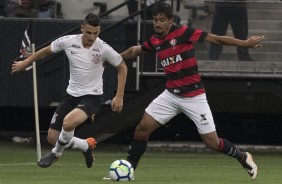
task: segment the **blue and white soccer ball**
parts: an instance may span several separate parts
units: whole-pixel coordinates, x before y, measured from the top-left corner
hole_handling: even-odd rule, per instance
[[[112,181],[129,181],[134,180],[134,170],[132,166],[128,161],[124,160],[120,159],[122,160],[117,160],[113,162],[110,166],[110,172],[109,174]]]

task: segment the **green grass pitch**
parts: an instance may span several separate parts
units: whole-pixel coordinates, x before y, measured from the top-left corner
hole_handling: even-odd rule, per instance
[[[281,153],[274,153],[270,154],[262,153],[253,153],[253,157],[259,168],[259,172],[257,178],[253,181],[236,160],[215,152],[203,153],[189,153],[179,152],[175,153],[169,152],[146,152],[143,157],[135,174],[135,180],[130,182],[137,184],[217,184],[281,184],[282,180],[282,157]],[[84,158],[80,151],[74,150],[66,150],[58,162],[54,163],[51,167],[43,169],[36,165],[36,150],[35,145],[24,143],[0,142],[0,184],[93,184],[102,184],[115,183],[111,181],[103,181],[102,177],[107,174],[109,165],[116,159],[124,159],[126,156],[126,146],[119,146],[100,144],[95,150],[95,155],[96,159],[93,167],[89,169],[84,165]],[[52,147],[45,146],[42,150],[42,154],[47,153]]]

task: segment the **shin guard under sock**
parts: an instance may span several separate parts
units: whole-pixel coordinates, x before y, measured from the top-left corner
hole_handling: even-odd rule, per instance
[[[245,155],[243,152],[242,152],[235,146],[229,141],[228,140],[219,138],[220,140],[220,144],[218,150],[218,151],[223,153],[227,155],[235,158],[240,162],[244,159]]]
[[[54,149],[53,147],[52,152],[56,154],[56,156],[61,156],[62,152],[63,152],[66,146],[72,138],[74,134],[74,131],[70,131],[68,132],[63,129],[62,130],[56,143]]]
[[[129,147],[127,159],[132,165],[134,169],[135,170],[141,157],[145,151],[147,146],[147,142],[148,142],[147,140],[143,141],[145,140],[140,141],[133,138],[133,139],[130,146]]]

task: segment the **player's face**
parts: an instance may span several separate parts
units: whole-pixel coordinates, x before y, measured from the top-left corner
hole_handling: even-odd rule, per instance
[[[99,26],[94,27],[94,26],[87,24],[85,24],[81,26],[81,30],[83,34],[82,39],[83,39],[82,42],[84,46],[84,47],[88,48],[92,46],[98,36],[100,32],[101,27]]]
[[[172,24],[173,20],[173,18],[169,19],[162,13],[159,13],[155,16],[153,16],[153,23],[154,29],[157,35],[158,34],[160,36],[164,36],[168,34]]]

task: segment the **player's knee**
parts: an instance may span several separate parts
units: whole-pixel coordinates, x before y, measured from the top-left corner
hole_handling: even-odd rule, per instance
[[[134,133],[134,137],[136,140],[140,140],[141,142],[141,140],[145,141],[149,139],[150,134],[148,130],[147,132],[146,129],[143,129],[139,126],[137,126]]]
[[[63,130],[68,131],[73,131],[75,129],[75,125],[74,122],[69,121],[65,119],[64,118],[63,125],[62,126]]]
[[[218,151],[218,145],[214,142],[210,142],[205,144],[211,149],[216,151],[217,149]]]
[[[219,144],[219,141],[215,138],[213,138],[207,141],[205,141],[205,143],[210,149],[214,150],[218,150],[220,142]]]
[[[135,134],[134,135],[134,139],[140,141],[147,141],[149,139],[149,135]]]
[[[206,145],[208,147],[213,150],[218,150],[219,145],[220,143],[218,137],[213,133],[211,134],[201,135],[203,141]]]

